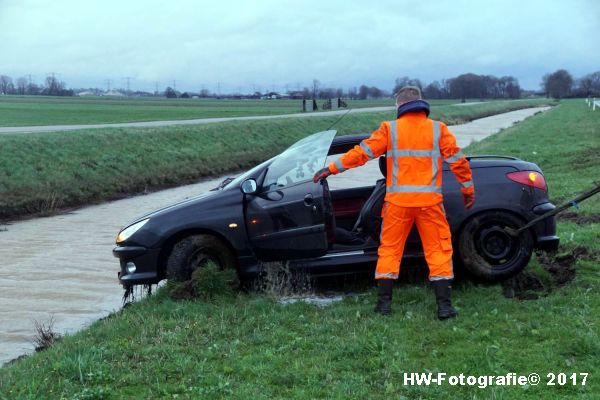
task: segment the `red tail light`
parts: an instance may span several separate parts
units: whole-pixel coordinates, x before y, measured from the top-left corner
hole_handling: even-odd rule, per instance
[[[515,182],[538,188],[542,190],[547,191],[547,185],[544,177],[541,173],[534,171],[521,171],[517,172],[513,172],[506,175],[509,179]]]

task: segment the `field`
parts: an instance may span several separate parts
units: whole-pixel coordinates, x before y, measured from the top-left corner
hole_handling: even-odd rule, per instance
[[[134,98],[98,97],[65,97],[21,96],[0,96],[0,126],[18,126],[84,124],[128,122],[163,120],[173,120],[221,117],[288,114],[302,112],[302,100],[218,100],[196,99]],[[357,108],[381,106],[393,106],[393,99],[378,100],[350,101],[350,107]],[[323,101],[318,101],[320,108]]]
[[[373,314],[375,291],[368,286],[325,309],[302,303],[283,306],[267,295],[242,293],[209,301],[173,301],[163,292],[141,301],[79,333],[66,338],[48,350],[16,362],[0,370],[0,399],[72,398],[77,399],[130,398],[236,399],[311,398],[426,399],[566,399],[597,399],[600,392],[600,296],[600,224],[591,221],[600,214],[600,201],[597,197],[581,204],[577,222],[570,218],[557,220],[562,243],[558,257],[535,257],[526,271],[544,282],[545,288],[532,292],[539,298],[524,300],[504,297],[502,285],[484,285],[463,281],[457,283],[454,298],[461,315],[456,320],[440,322],[434,318],[434,295],[420,283],[400,283],[394,293],[394,314],[387,319]],[[549,112],[536,116],[466,149],[467,153],[511,154],[538,163],[545,173],[553,200],[568,200],[598,179],[598,152],[600,148],[600,112],[593,113],[580,101],[564,101]],[[423,386],[403,386],[403,373],[424,372],[473,375],[540,374],[541,385],[476,387],[443,385]],[[573,280],[558,283],[549,266],[572,256]],[[570,377],[565,384],[548,385],[548,373],[565,373]],[[584,385],[581,373],[588,374]],[[182,133],[173,134],[179,141]]]
[[[341,116],[256,121],[236,121],[203,125],[154,128],[119,128],[19,135],[0,135],[0,220],[23,215],[52,212],[63,209],[121,197],[150,190],[194,182],[200,178],[248,168],[276,154],[303,136],[327,129],[339,120]],[[492,102],[460,107],[449,105],[432,107],[432,116],[448,123],[456,123],[516,109],[547,104],[546,100]],[[393,112],[350,114],[342,119],[334,126],[341,134],[366,133],[375,129],[382,120],[392,118]]]
[[[9,126],[57,125],[111,123],[163,120],[175,120],[218,117],[229,117],[288,114],[301,112],[302,100],[230,100],[194,99],[136,98],[94,97],[54,97],[32,96],[0,96],[0,127]],[[378,100],[348,100],[349,108],[359,108],[383,106],[394,106],[393,99],[380,99]],[[455,100],[432,100],[433,105],[445,105],[459,102]],[[319,99],[318,104],[321,109],[323,101]]]

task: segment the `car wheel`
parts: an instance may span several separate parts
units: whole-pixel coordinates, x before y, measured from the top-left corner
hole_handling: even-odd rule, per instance
[[[469,220],[460,234],[459,243],[459,255],[463,265],[470,273],[479,278],[492,282],[496,282],[510,278],[520,272],[528,263],[531,257],[533,249],[533,239],[530,231],[525,231],[517,237],[512,236],[505,231],[504,227],[517,228],[523,225],[521,219],[510,213],[499,211],[489,211],[476,216]]]
[[[201,234],[203,235],[194,235],[183,239],[175,244],[167,261],[167,279],[178,281],[185,281],[191,279],[192,272],[206,265],[210,262],[214,263],[222,269],[235,268],[235,257],[227,246],[219,239],[213,236]]]

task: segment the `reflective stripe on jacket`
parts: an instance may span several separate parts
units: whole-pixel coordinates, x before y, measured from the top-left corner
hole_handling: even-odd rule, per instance
[[[377,130],[369,137],[329,165],[330,171],[335,174],[361,165],[384,154],[387,156],[386,201],[405,207],[425,207],[434,205],[443,201],[442,192],[442,161],[447,162],[461,186],[462,193],[474,193],[471,170],[468,161],[456,143],[456,139],[444,123],[428,119],[424,112],[405,114],[396,120],[383,122]]]

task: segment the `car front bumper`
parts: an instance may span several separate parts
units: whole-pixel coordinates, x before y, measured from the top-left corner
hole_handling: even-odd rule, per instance
[[[118,276],[119,281],[124,287],[141,284],[157,284],[162,278],[158,271],[157,264],[160,249],[149,249],[139,246],[118,246],[113,249],[113,256],[120,259],[120,269]],[[135,265],[135,272],[129,272],[127,266],[132,264]]]

